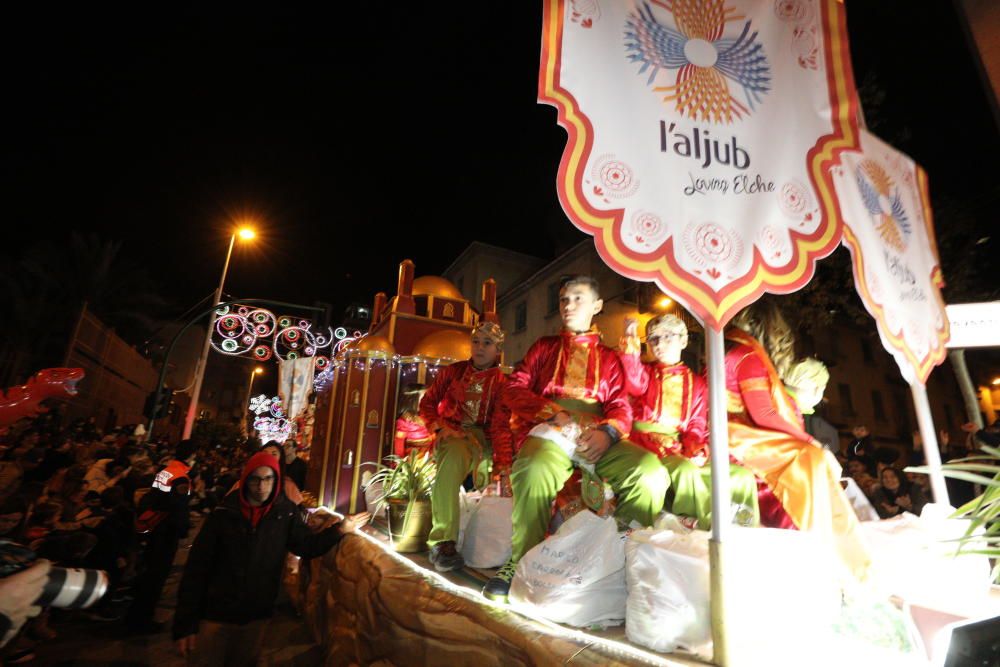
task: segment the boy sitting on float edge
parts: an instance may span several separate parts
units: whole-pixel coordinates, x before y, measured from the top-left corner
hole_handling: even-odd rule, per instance
[[[626,388],[632,399],[634,421],[630,440],[657,455],[669,473],[672,498],[670,509],[674,514],[689,518],[705,531],[711,527],[711,493],[707,435],[707,383],[681,361],[681,354],[688,344],[687,325],[677,315],[665,314],[649,320],[646,326],[646,342],[656,361],[641,362],[636,320],[627,318],[619,353],[626,376]],[[750,471],[732,462],[730,472],[732,504],[741,509],[736,518],[740,523],[756,525],[759,521],[756,479]]]
[[[509,427],[509,411],[500,400],[501,391],[506,379],[498,364],[505,334],[496,323],[483,322],[473,330],[471,338],[472,356],[470,360],[454,363],[441,369],[419,404],[420,415],[429,428],[437,434],[435,453],[437,471],[431,494],[432,512],[432,528],[429,536],[430,560],[438,571],[443,572],[462,568],[465,564],[456,547],[460,519],[459,490],[466,476],[471,472],[477,489],[485,488],[490,478],[490,463],[491,457],[493,478],[500,482],[501,493],[510,496],[510,471],[513,452]]]
[[[584,428],[573,456],[584,460],[584,498],[592,508],[604,502],[602,480],[606,480],[618,497],[617,514],[623,521],[635,520],[648,527],[662,508],[668,485],[667,474],[655,455],[621,438],[631,430],[632,414],[624,384],[624,372],[615,351],[600,343],[600,334],[591,322],[604,306],[595,279],[580,275],[565,282],[560,293],[560,313],[564,329],[560,335],[541,338],[535,342],[506,382],[503,397],[511,412],[511,429],[515,444],[521,443],[511,474],[514,501],[512,557],[487,583],[482,593],[490,599],[506,600],[518,559],[543,540],[551,515],[552,502],[573,471],[573,459],[556,441],[528,434],[543,424],[558,432],[574,424]],[[585,468],[591,466],[595,474],[589,475]]]

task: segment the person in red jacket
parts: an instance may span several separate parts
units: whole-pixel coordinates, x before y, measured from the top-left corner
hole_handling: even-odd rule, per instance
[[[646,327],[646,342],[656,361],[641,362],[637,320],[626,318],[625,333],[619,347],[619,356],[625,370],[627,391],[632,398],[634,420],[630,440],[657,455],[669,473],[671,490],[668,499],[672,513],[696,520],[698,527],[707,530],[711,525],[711,494],[707,431],[707,383],[681,361],[681,354],[688,344],[688,331],[684,321],[671,313],[648,320]],[[753,473],[732,462],[730,469],[733,504],[741,510],[738,520],[750,524],[755,523],[758,514],[757,485]]]
[[[632,429],[632,412],[626,391],[624,371],[615,351],[601,344],[599,331],[591,325],[593,318],[604,308],[596,279],[580,275],[565,282],[560,293],[561,334],[542,338],[535,342],[510,376],[504,390],[504,401],[511,411],[511,430],[518,452],[511,474],[514,501],[512,557],[487,583],[482,592],[489,599],[506,600],[518,560],[543,539],[551,517],[552,502],[578,465],[583,475],[582,498],[594,510],[604,504],[605,482],[617,496],[616,515],[626,523],[633,520],[648,527],[662,508],[668,485],[667,473],[654,454],[623,439]]]
[[[505,377],[499,366],[504,334],[496,323],[483,322],[474,329],[471,336],[472,356],[470,360],[454,363],[441,369],[420,403],[420,415],[429,428],[436,433],[435,455],[437,471],[431,495],[432,509],[432,527],[428,540],[430,560],[439,572],[464,568],[464,561],[455,546],[459,528],[459,489],[466,476],[472,472],[476,488],[485,489],[491,477],[499,483],[502,494],[510,495],[509,477],[513,453],[509,428],[509,411],[500,400]]]
[[[425,391],[424,385],[419,384],[410,384],[404,388],[398,417],[395,423],[393,454],[398,457],[405,457],[413,448],[422,451],[429,451],[434,443],[434,435],[427,427],[424,420],[418,413],[418,405]]]

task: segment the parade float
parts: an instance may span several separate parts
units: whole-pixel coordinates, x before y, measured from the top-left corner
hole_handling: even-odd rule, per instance
[[[984,555],[952,556],[964,522],[952,519],[925,388],[928,375],[945,357],[948,336],[926,176],[911,159],[879,141],[862,127],[848,52],[844,6],[835,0],[545,0],[538,98],[554,106],[569,138],[557,176],[558,197],[571,223],[592,236],[601,258],[620,275],[653,283],[688,310],[705,329],[713,507],[729,507],[725,329],[735,315],[765,294],[789,294],[808,284],[818,262],[842,244],[851,252],[857,290],[912,391],[935,501],[921,516],[869,522],[862,531],[872,552],[863,581],[846,584],[833,557],[838,536],[815,531],[748,528],[713,520],[710,532],[692,531],[666,517],[617,541],[612,535],[599,581],[588,568],[561,568],[552,596],[587,588],[591,597],[562,595],[562,606],[497,605],[479,595],[486,573],[474,569],[438,575],[420,555],[404,556],[377,529],[345,541],[336,552],[310,564],[302,605],[332,664],[753,664],[942,664],[951,648],[973,657],[994,636],[1000,604]],[[491,315],[494,296],[487,287],[481,316],[437,278],[419,290],[411,262],[402,263],[396,297],[376,296],[371,329],[331,364],[331,388],[318,399],[315,448],[308,487],[326,508],[347,514],[364,508],[363,468],[389,453],[399,389],[410,382],[426,383],[441,364],[468,356],[460,347],[477,318]],[[572,565],[592,560],[593,546],[552,541],[553,559]],[[552,618],[598,618],[576,612],[602,609],[613,596],[618,607],[603,621],[573,628]],[[583,510],[564,524],[603,526],[598,516]]]

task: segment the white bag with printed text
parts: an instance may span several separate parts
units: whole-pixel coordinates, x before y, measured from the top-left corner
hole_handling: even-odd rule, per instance
[[[532,606],[537,613],[550,620],[579,627],[615,624],[625,618],[625,558],[623,538],[618,534],[615,520],[610,517],[602,518],[589,511],[581,511],[562,524],[556,534],[532,548],[518,563],[510,591],[510,599],[513,604]]]

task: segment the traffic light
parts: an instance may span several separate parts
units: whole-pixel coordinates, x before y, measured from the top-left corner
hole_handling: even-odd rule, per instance
[[[167,416],[172,399],[173,394],[173,390],[163,387],[160,391],[158,396],[156,391],[150,393],[147,397],[144,408],[144,414],[147,419],[159,419]]]

